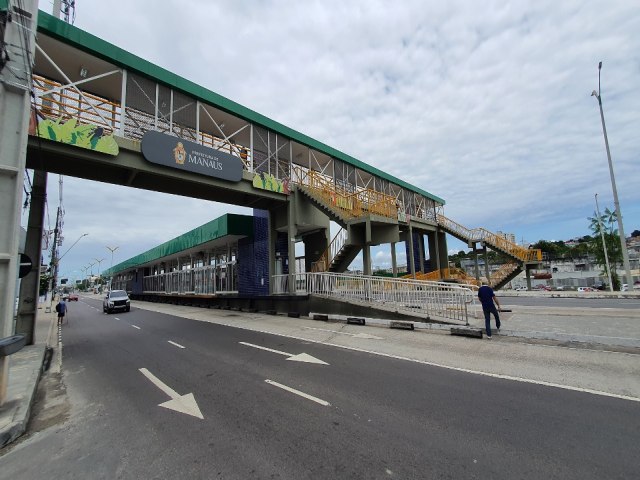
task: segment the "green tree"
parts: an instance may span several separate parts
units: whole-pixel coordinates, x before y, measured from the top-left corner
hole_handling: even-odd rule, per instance
[[[589,228],[593,233],[593,237],[590,243],[590,252],[596,258],[596,263],[603,268],[602,275],[607,276],[607,269],[605,255],[602,240],[603,235],[611,271],[611,276],[614,290],[620,290],[620,281],[617,272],[617,265],[622,263],[622,252],[617,229],[614,227],[617,223],[617,217],[616,212],[611,210],[607,207],[602,215],[600,215],[600,222],[596,213],[594,212],[593,217],[587,217],[590,222]]]
[[[39,293],[40,296],[44,296],[48,294],[49,288],[49,284],[51,279],[51,275],[48,273],[44,274],[41,274],[40,278]]]

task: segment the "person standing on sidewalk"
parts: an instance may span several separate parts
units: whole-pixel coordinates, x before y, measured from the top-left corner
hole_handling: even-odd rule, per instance
[[[481,303],[485,319],[485,327],[488,340],[492,338],[490,315],[493,314],[495,319],[497,329],[499,332],[501,324],[497,307],[501,309],[500,304],[492,288],[488,286],[487,282],[483,282],[483,284],[478,291],[478,297]]]
[[[58,325],[61,325],[64,319],[65,313],[66,315],[67,306],[63,299],[60,299],[59,303],[57,304],[55,308],[57,313],[58,313]]]

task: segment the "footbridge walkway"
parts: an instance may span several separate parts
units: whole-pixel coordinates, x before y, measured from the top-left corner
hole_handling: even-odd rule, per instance
[[[0,190],[5,208],[1,218],[8,234],[0,240],[0,260],[12,268],[1,269],[0,283],[10,284],[17,275],[18,230],[25,168],[35,170],[31,207],[44,209],[47,172],[254,208],[253,230],[221,246],[217,237],[210,237],[211,251],[204,255],[196,240],[183,252],[171,251],[171,255],[183,255],[169,268],[159,255],[151,273],[148,265],[117,264],[101,274],[128,278],[170,274],[196,266],[227,275],[239,256],[251,259],[241,268],[249,276],[236,282],[238,295],[296,294],[301,281],[310,294],[341,296],[346,300],[389,304],[400,309],[423,310],[428,315],[447,311],[454,318],[466,305],[467,289],[418,280],[419,275],[428,274],[441,281],[448,267],[446,233],[499,250],[520,263],[512,268],[511,273],[530,261],[491,234],[456,228],[444,216],[445,200],[149,62],[43,12],[25,10],[0,0],[3,31],[16,48],[0,70],[0,132],[1,140]],[[397,242],[404,242],[412,279],[380,281],[371,278],[371,246],[390,245],[394,272]],[[38,223],[30,224],[25,253],[32,258],[41,258],[42,214]],[[362,251],[364,275],[358,280],[345,273],[352,261]],[[33,306],[26,294],[19,302],[18,318],[34,317]],[[37,290],[39,271],[37,263],[22,281]],[[304,242],[304,267],[297,270],[296,243]],[[8,326],[11,294],[8,289],[1,306]],[[20,125],[20,145],[4,141]],[[331,240],[330,222],[336,222],[343,229]],[[213,280],[203,278],[205,291]],[[207,209],[202,208],[203,221],[207,220]]]

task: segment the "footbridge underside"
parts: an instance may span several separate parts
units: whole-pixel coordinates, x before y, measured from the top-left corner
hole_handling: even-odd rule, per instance
[[[241,181],[232,183],[212,177],[155,165],[145,160],[141,152],[141,145],[139,141],[114,136],[119,148],[118,156],[109,156],[102,153],[32,136],[28,140],[27,168],[47,171],[52,173],[141,189],[267,210],[286,204],[287,196],[271,191],[254,188],[252,183],[254,175],[245,171]]]

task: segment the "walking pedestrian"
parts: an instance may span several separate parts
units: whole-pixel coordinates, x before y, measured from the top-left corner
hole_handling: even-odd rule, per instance
[[[57,313],[58,313],[58,325],[61,325],[64,319],[67,310],[67,306],[63,299],[60,299],[59,303],[57,304],[55,308]]]
[[[485,281],[478,291],[478,297],[481,303],[485,319],[485,327],[488,340],[492,338],[490,315],[493,314],[496,323],[496,327],[499,333],[501,324],[497,307],[501,309],[500,304],[492,288]]]

